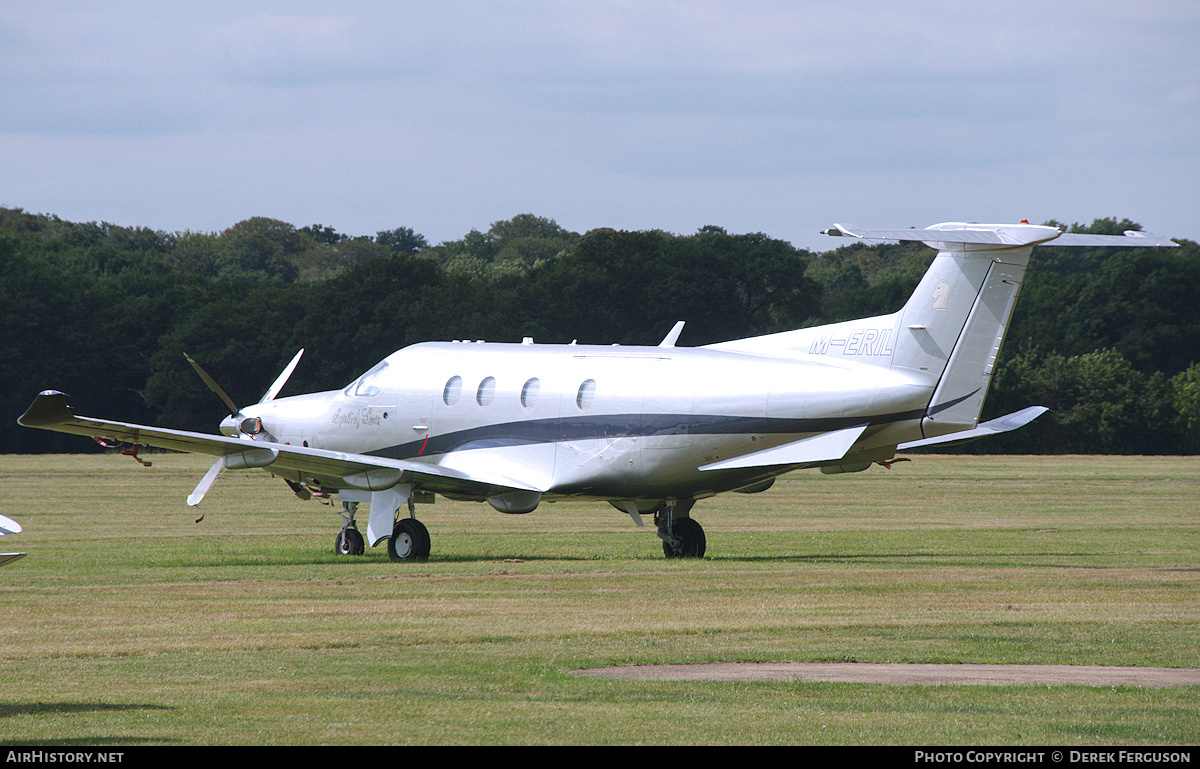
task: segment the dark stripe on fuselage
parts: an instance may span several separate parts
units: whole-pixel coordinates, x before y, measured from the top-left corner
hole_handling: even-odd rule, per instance
[[[676,435],[779,434],[800,434],[826,432],[862,424],[867,420],[871,426],[921,418],[925,410],[915,410],[867,417],[859,416],[816,418],[779,418],[711,415],[637,414],[612,414],[519,421],[476,427],[445,434],[425,437],[392,447],[366,452],[370,455],[398,459],[444,454],[459,450],[502,447],[602,438],[648,437]]]
[[[968,399],[977,393],[978,393],[980,388],[977,389],[961,397],[938,405],[928,409],[927,414],[931,416],[953,407],[954,406]]]

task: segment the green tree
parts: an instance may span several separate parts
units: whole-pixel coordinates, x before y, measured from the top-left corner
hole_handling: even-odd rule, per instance
[[[822,301],[819,311],[820,322],[826,323],[891,313],[900,308],[915,288],[934,257],[934,251],[922,243],[906,242],[897,244],[873,244],[855,243],[820,255],[810,260],[807,275],[821,285]]]
[[[1171,384],[1174,406],[1178,416],[1178,422],[1181,435],[1180,453],[1194,453],[1200,450],[1200,363],[1194,363],[1171,379]]]
[[[806,256],[788,244],[759,234],[731,235],[711,226],[692,236],[677,236],[659,231],[632,232],[601,229],[588,232],[571,251],[562,255],[534,274],[532,295],[545,302],[540,314],[547,319],[552,337],[565,341],[573,338],[594,343],[655,344],[679,320],[686,320],[685,344],[697,345],[797,327],[816,310],[820,288],[805,276]]]
[[[221,233],[216,242],[218,273],[220,277],[258,281],[276,279],[291,282],[297,278],[299,271],[293,260],[311,241],[286,222],[263,217],[253,217],[236,224]]]
[[[1159,371],[1149,375],[1137,371],[1120,352],[1109,349],[1071,356],[1025,349],[998,370],[988,409],[992,414],[1003,414],[1030,405],[1045,405],[1051,411],[1020,431],[989,439],[985,451],[1027,451],[1035,453],[1068,453],[1147,454],[1178,453],[1179,449],[1178,414],[1170,381]]]
[[[511,219],[493,222],[487,233],[472,229],[462,240],[446,242],[428,251],[450,273],[462,274],[492,280],[507,277],[526,275],[532,269],[542,265],[575,245],[581,239],[578,234],[567,231],[551,219],[528,214],[521,214]]]
[[[377,232],[375,242],[390,249],[393,253],[414,254],[430,247],[425,237],[417,233],[413,229],[404,227]]]

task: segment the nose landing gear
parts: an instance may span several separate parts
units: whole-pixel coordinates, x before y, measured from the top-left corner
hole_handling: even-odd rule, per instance
[[[339,555],[362,555],[365,550],[364,538],[358,530],[354,517],[358,506],[357,502],[343,501],[343,508],[344,512],[340,514],[343,520],[343,529],[335,536],[334,552]]]

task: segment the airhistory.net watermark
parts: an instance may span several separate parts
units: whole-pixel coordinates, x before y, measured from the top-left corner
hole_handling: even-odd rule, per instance
[[[5,753],[5,763],[47,763],[104,764],[123,763],[125,753],[117,751],[63,751],[41,750],[10,750]]]

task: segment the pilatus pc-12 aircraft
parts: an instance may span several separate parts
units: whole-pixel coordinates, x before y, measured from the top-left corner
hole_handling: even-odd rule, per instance
[[[1033,246],[1175,246],[1168,240],[1133,231],[1121,236],[1078,235],[1024,222],[1013,225],[946,223],[919,230],[869,230],[837,225],[824,234],[851,238],[922,241],[939,252],[908,302],[892,314],[690,348],[675,347],[682,321],[655,347],[450,342],[418,344],[396,351],[341,390],[276,398],[299,359],[299,353],[256,405],[239,408],[193,360],[195,369],[229,409],[218,436],[76,416],[60,391],[43,391],[18,421],[25,426],[215,456],[215,462],[187,500],[197,506],[223,469],[261,468],[283,478],[298,496],[337,495],[345,524],[334,542],[339,553],[361,554],[365,545],[355,518],[359,504],[370,503],[365,544],[386,542],[393,560],[425,559],[431,550],[428,530],[416,517],[414,503],[432,502],[435,496],[487,502],[502,513],[530,513],[543,501],[586,498],[609,503],[639,524],[652,513],[666,557],[701,557],[707,546],[702,526],[690,515],[696,501],[724,492],[765,491],[778,476],[802,467],[828,473],[854,472],[891,460],[898,449],[971,439],[1020,427],[1046,410],[1035,406],[980,425],[978,419]]]

